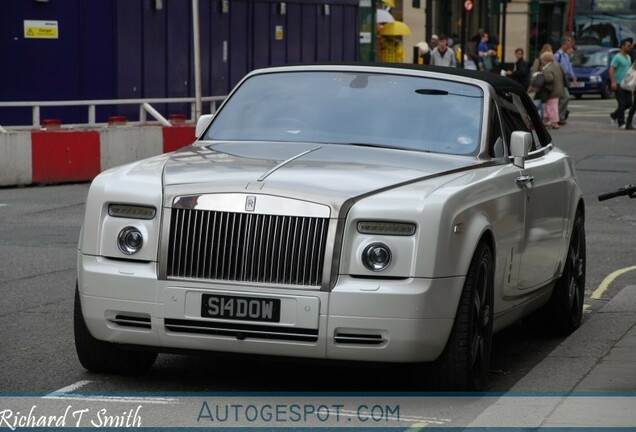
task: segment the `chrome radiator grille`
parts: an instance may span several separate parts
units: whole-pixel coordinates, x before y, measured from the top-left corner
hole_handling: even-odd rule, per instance
[[[328,218],[268,215],[184,209],[174,208],[172,212],[170,228],[167,271],[167,277],[313,286],[321,286],[328,224]]]

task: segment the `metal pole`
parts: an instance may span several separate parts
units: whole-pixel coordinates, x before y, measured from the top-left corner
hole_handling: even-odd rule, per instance
[[[195,90],[195,107],[194,119],[195,123],[202,114],[202,96],[201,73],[200,42],[199,10],[199,0],[192,0],[193,31],[193,45]]]

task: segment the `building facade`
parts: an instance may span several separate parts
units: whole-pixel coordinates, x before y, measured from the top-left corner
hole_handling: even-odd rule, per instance
[[[492,41],[499,49],[499,56],[505,63],[514,62],[514,49],[523,48],[527,58],[534,59],[543,43],[550,43],[557,48],[560,39],[568,30],[568,19],[575,0],[417,0],[399,0],[396,4],[402,6],[401,17],[412,28],[412,34],[405,38],[405,46],[412,47],[420,41],[429,41],[431,35],[443,33],[452,38],[454,42],[470,50],[474,49],[475,38],[482,31],[488,32]],[[413,50],[406,50],[410,55],[407,61],[413,61]]]

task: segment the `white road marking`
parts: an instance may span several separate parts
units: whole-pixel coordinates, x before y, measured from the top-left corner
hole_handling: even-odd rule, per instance
[[[604,279],[597,289],[593,292],[590,298],[593,299],[601,299],[603,295],[607,290],[613,281],[619,276],[630,271],[636,270],[636,266],[628,267],[614,271]]]
[[[0,203],[0,207],[3,207],[9,205],[7,204]]]
[[[44,397],[45,399],[70,400],[92,402],[102,402],[123,403],[146,404],[178,404],[180,399],[174,398],[150,397],[139,397],[113,396],[91,395],[69,394],[61,394],[59,395],[51,394]]]
[[[70,385],[55,391],[45,396],[45,397],[57,395],[74,392],[80,388],[85,386],[93,382],[94,381],[86,380],[82,380]]]
[[[175,404],[179,402],[178,398],[155,397],[120,396],[110,396],[91,394],[86,395],[72,393],[94,381],[82,380],[58,390],[44,396],[43,399],[70,400],[77,400],[95,402],[117,402],[130,403],[171,404]]]

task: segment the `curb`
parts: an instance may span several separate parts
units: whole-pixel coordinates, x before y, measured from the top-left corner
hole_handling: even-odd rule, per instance
[[[558,346],[514,386],[508,394],[504,395],[484,411],[471,423],[469,427],[531,427],[633,427],[636,423],[636,284],[624,288],[608,303]]]

